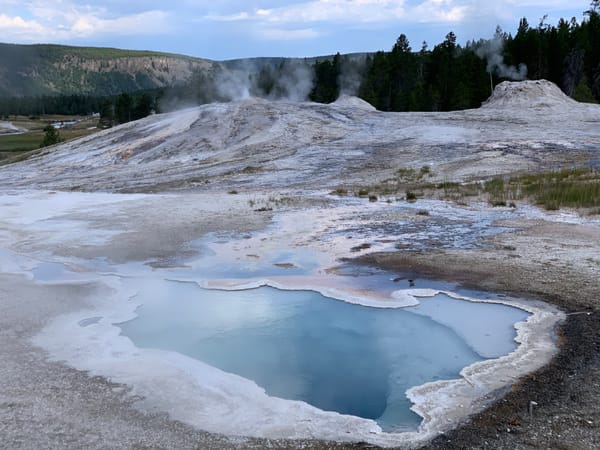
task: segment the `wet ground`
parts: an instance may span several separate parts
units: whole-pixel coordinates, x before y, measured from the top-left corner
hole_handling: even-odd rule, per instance
[[[417,240],[413,250],[398,252],[395,239],[402,240],[402,230],[415,218],[414,205],[379,203],[363,200],[329,198],[324,208],[322,194],[315,193],[265,214],[251,209],[244,197],[221,193],[218,211],[226,211],[219,216],[213,202],[216,194],[175,196],[40,193],[6,195],[2,199],[3,225],[2,243],[12,250],[3,253],[2,272],[30,274],[43,286],[55,286],[59,277],[77,286],[96,285],[97,274],[113,293],[98,304],[97,297],[86,295],[86,311],[71,313],[67,321],[47,322],[43,338],[36,337],[36,342],[56,354],[58,360],[78,361],[88,350],[78,344],[78,336],[92,331],[93,344],[82,368],[96,374],[109,374],[98,369],[93,355],[102,354],[123,374],[130,370],[116,364],[127,351],[136,358],[136,348],[114,347],[102,337],[110,328],[110,324],[133,312],[136,303],[123,304],[130,312],[124,316],[110,299],[126,285],[119,278],[156,274],[166,278],[207,282],[217,275],[232,277],[221,282],[222,286],[241,288],[251,278],[259,281],[266,277],[277,283],[303,288],[320,285],[323,292],[332,292],[331,278],[343,276],[349,280],[343,290],[334,290],[354,302],[365,302],[365,291],[372,291],[373,304],[394,303],[389,296],[398,289],[438,289],[457,291],[462,295],[481,294],[478,289],[457,285],[461,280],[441,276],[438,282],[411,270],[381,270],[381,260],[370,266],[340,263],[339,258],[378,251],[393,250],[392,255],[439,255],[443,252],[486,252],[496,247],[493,240],[517,229],[513,223],[540,213],[491,208],[481,205],[477,208],[452,205],[441,202],[423,202],[420,206],[430,208],[435,226],[431,229],[425,224],[418,229],[427,239]],[[160,401],[153,401],[151,391],[137,388],[133,392],[146,398],[134,404],[143,410],[169,411],[171,417],[189,422],[188,413],[180,415]],[[488,223],[492,228],[478,239],[479,233],[437,233],[434,229],[445,222],[456,229],[481,230]],[[164,240],[171,240],[181,257],[160,252]],[[54,325],[68,332],[68,341],[55,340]],[[23,202],[37,202],[38,207],[23,214]],[[309,433],[299,431],[295,438],[321,435],[316,429]],[[445,250],[438,245],[426,247],[428,240],[451,244]],[[504,295],[482,294],[493,301],[505,301]],[[134,296],[136,290],[128,286],[125,300]],[[162,224],[155,231],[144,229],[148,224]],[[496,396],[491,394],[478,408],[490,403]],[[144,221],[137,221],[137,211],[144,211]],[[157,240],[139,238],[156,233]],[[153,383],[157,385],[164,374],[158,373]],[[183,218],[173,211],[186,211]],[[464,249],[457,248],[456,242],[463,242]],[[115,378],[127,383],[128,376]],[[195,423],[208,423],[203,419],[194,419]],[[237,419],[229,417],[228,422],[235,424]],[[187,230],[183,233],[173,234],[174,230]],[[69,355],[70,343],[76,343]],[[500,387],[509,381],[500,381]],[[443,257],[436,262],[443,264]]]
[[[599,447],[600,355],[600,310],[598,306],[600,261],[593,254],[598,252],[598,229],[571,225],[554,225],[538,222],[530,223],[522,232],[500,236],[488,243],[502,242],[514,246],[514,250],[485,252],[481,251],[449,252],[434,256],[421,253],[374,256],[379,264],[387,268],[456,281],[462,285],[482,287],[513,295],[525,293],[558,305],[567,313],[567,318],[557,331],[562,350],[550,364],[519,381],[489,409],[465,422],[463,426],[436,439],[426,448],[473,449],[499,448],[534,449],[545,448],[578,449]],[[590,254],[586,254],[586,241],[590,244]],[[445,264],[439,264],[437,256],[444,258]],[[372,265],[374,259],[370,257],[364,261]],[[569,239],[563,238],[567,232]]]
[[[527,98],[519,103],[491,104],[478,110],[441,114],[387,114],[357,105],[272,104],[254,100],[206,106],[167,116],[158,115],[43,151],[33,159],[0,169],[0,246],[15,255],[12,261],[0,257],[0,347],[3,388],[0,392],[0,434],[5,448],[290,448],[331,448],[362,445],[309,440],[255,440],[198,431],[144,399],[128,386],[48,360],[48,355],[29,342],[58,317],[92,307],[94,299],[111,297],[115,287],[111,266],[117,264],[132,271],[158,269],[179,270],[204,252],[229,250],[235,268],[273,266],[283,274],[312,268],[281,251],[281,241],[300,248],[310,243],[328,268],[340,257],[353,262],[337,270],[355,271],[357,262],[365,265],[357,273],[384,270],[394,274],[388,283],[417,288],[426,280],[440,280],[460,290],[482,290],[508,296],[547,301],[569,314],[557,333],[560,351],[550,363],[527,376],[505,383],[503,389],[486,398],[485,410],[432,442],[429,448],[600,448],[600,340],[599,331],[600,227],[597,218],[566,211],[547,213],[520,202],[516,210],[494,209],[476,202],[465,205],[419,201],[414,205],[396,202],[349,201],[341,211],[339,202],[324,193],[341,185],[356,190],[397,176],[400,169],[430,167],[428,182],[470,181],[500,174],[597,165],[599,147],[600,108]],[[60,264],[68,264],[73,283],[68,285],[32,282],[31,271],[47,281],[63,272]],[[274,225],[289,231],[271,241],[272,221],[281,211],[288,220]],[[81,317],[80,330],[92,330],[100,324],[94,312]],[[53,193],[47,189],[106,191],[89,195]],[[106,286],[89,281],[89,272],[102,272]],[[225,248],[232,236],[246,237],[238,247]],[[156,192],[160,194],[120,196],[108,192]]]

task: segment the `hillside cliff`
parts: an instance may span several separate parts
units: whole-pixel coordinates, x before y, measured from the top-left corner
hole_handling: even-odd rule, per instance
[[[0,44],[0,97],[69,94],[85,94],[97,96],[117,94],[123,92],[157,88],[173,85],[187,81],[196,73],[210,70],[215,63],[207,60],[172,54],[154,52],[121,50],[108,48],[94,48],[51,45],[22,45]]]

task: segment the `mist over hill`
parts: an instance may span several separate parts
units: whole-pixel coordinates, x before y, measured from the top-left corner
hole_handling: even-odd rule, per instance
[[[0,43],[0,97],[52,96],[61,95],[111,96],[123,93],[170,87],[191,83],[202,77],[210,77],[217,73],[236,73],[241,72],[245,75],[259,72],[266,67],[277,67],[287,63],[304,63],[309,64],[333,58],[333,55],[309,58],[267,58],[261,57],[230,60],[222,62],[176,54],[151,51],[125,50],[113,48],[67,46],[47,44],[23,45]],[[358,53],[355,57],[363,56]]]

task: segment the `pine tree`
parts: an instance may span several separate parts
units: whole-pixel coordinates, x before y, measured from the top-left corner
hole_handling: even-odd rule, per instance
[[[51,125],[47,125],[43,130],[45,134],[41,144],[40,143],[40,148],[45,147],[59,143],[64,140],[60,135],[59,131],[55,127]]]

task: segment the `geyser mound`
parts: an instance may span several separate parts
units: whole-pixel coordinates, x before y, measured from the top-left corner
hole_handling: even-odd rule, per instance
[[[338,98],[333,104],[334,105],[344,107],[349,107],[354,108],[358,110],[371,111],[376,111],[376,108],[369,103],[359,97],[342,94]]]
[[[501,83],[496,86],[492,95],[482,106],[484,108],[509,108],[528,109],[532,108],[539,109],[551,109],[558,110],[567,108],[571,108],[580,104],[564,94],[556,84],[546,80],[525,80],[527,81],[512,82],[506,81]]]

